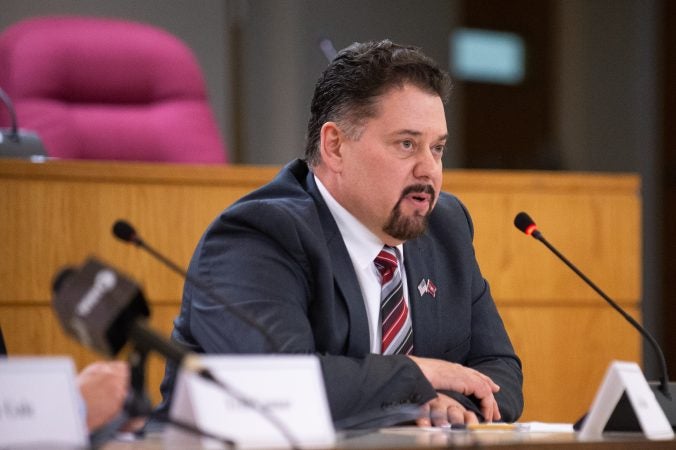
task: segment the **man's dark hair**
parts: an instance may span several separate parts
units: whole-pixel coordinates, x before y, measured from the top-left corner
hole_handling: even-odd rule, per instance
[[[319,149],[320,133],[323,124],[330,121],[337,122],[351,139],[358,139],[361,127],[366,119],[374,117],[377,113],[375,104],[379,96],[387,92],[390,88],[410,83],[425,91],[438,95],[445,105],[449,99],[451,88],[450,76],[417,47],[399,45],[387,40],[362,43],[355,43],[339,52],[317,81],[311,105],[311,115],[308,123],[305,159],[312,168],[321,161]]]

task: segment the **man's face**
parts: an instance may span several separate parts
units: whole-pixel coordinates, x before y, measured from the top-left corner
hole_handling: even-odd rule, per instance
[[[447,136],[447,130],[443,105],[440,98],[409,84],[402,87],[394,87],[381,96],[377,103],[377,115],[365,121],[359,137],[355,140],[348,138],[342,144],[343,167],[340,176],[338,201],[368,228],[390,246],[421,235],[426,228],[428,216],[435,204],[441,188],[442,174],[442,158]]]

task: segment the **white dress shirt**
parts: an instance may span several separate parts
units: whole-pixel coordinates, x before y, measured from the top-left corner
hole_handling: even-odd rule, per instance
[[[364,301],[368,320],[370,336],[370,349],[372,353],[381,353],[380,298],[381,292],[381,285],[379,275],[373,261],[385,245],[382,241],[341,205],[337,202],[318,178],[314,176],[315,181],[322,197],[329,209],[338,227],[346,246],[357,276]],[[408,297],[407,284],[403,258],[403,244],[397,246],[401,257],[400,264],[405,299],[408,305]]]

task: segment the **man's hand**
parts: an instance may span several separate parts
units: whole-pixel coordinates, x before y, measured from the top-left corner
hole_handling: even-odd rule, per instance
[[[87,411],[87,427],[91,432],[113,419],[122,409],[129,387],[130,378],[128,365],[124,362],[117,361],[97,362],[86,366],[78,375],[76,381],[86,405]]]
[[[425,427],[434,426],[438,427],[447,426],[450,424],[462,424],[479,423],[478,419],[475,413],[467,410],[464,406],[452,398],[443,394],[439,394],[436,398],[429,401],[422,406],[421,411],[421,417],[415,421],[419,427]]]
[[[480,408],[485,420],[489,422],[500,419],[500,413],[494,395],[501,388],[487,376],[473,369],[458,364],[436,359],[409,356],[419,367],[427,379],[436,390],[449,390],[468,396],[472,395],[480,401]],[[455,413],[452,417],[459,417]],[[464,420],[458,423],[465,423]],[[438,401],[435,399],[430,402]]]

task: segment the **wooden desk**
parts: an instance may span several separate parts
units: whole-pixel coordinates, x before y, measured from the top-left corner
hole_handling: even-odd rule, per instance
[[[589,442],[579,441],[576,434],[553,433],[489,432],[432,432],[410,428],[395,428],[348,435],[339,435],[334,449],[354,450],[358,449],[379,450],[393,449],[404,450],[463,448],[474,448],[502,450],[664,450],[676,448],[676,441],[648,441],[639,433],[612,434],[606,435],[600,440]],[[132,442],[110,442],[104,446],[104,450],[163,450],[176,449],[168,443],[164,443],[160,434],[149,436],[143,440]]]
[[[571,423],[587,409],[611,359],[641,361],[640,336],[541,245],[517,231],[511,223],[516,212],[526,210],[538,221],[544,234],[635,317],[639,318],[641,285],[640,264],[640,181],[635,175],[617,175],[453,170],[445,173],[444,189],[457,194],[468,206],[475,222],[477,256],[514,344],[524,363],[526,408],[523,419]],[[51,310],[51,286],[54,275],[65,265],[80,264],[88,254],[97,255],[142,283],[153,313],[152,325],[168,335],[180,303],[182,280],[140,250],[120,243],[111,236],[110,227],[117,218],[128,218],[148,242],[185,267],[203,230],[222,209],[246,193],[272,179],[278,167],[192,166],[61,161],[38,164],[13,160],[0,160],[0,319],[11,354],[72,354],[79,368],[99,357],[65,337]],[[157,388],[162,376],[162,361],[152,358],[148,385],[155,401],[159,399]]]

